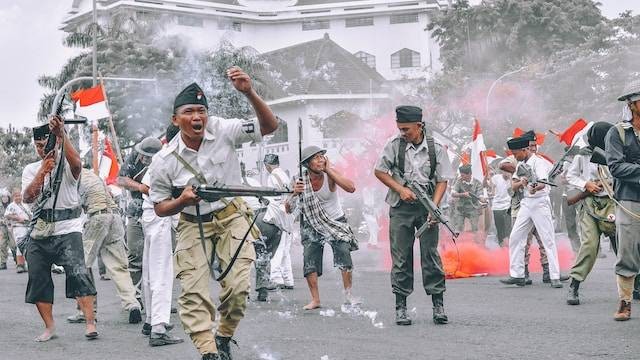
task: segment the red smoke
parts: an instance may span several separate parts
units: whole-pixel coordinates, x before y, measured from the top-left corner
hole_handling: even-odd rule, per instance
[[[457,249],[451,240],[451,236],[441,229],[440,244],[440,253],[447,278],[464,278],[473,276],[492,275],[509,275],[509,251],[508,247],[488,249],[481,245],[475,243],[471,232],[462,233],[457,242]],[[573,263],[573,251],[563,242],[558,242],[558,249],[559,262],[561,270],[567,270]],[[531,273],[541,272],[540,258],[538,246],[532,244],[529,269]],[[384,271],[389,271],[391,267],[391,257],[389,251],[385,251],[382,266]],[[414,255],[414,268],[420,268],[419,248]],[[381,238],[388,238],[388,233],[380,237]]]

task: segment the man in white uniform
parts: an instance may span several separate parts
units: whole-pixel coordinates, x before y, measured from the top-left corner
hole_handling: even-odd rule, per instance
[[[173,233],[172,224],[175,217],[160,217],[155,214],[153,202],[148,197],[151,171],[147,171],[142,180],[143,186],[142,190],[143,198],[141,222],[144,230],[144,246],[142,264],[142,289],[146,312],[146,316],[142,331],[143,335],[149,336],[149,346],[158,346],[182,343],[184,341],[167,333],[174,327],[170,323],[171,304],[173,284],[173,247],[172,243]],[[166,134],[166,141],[170,142],[180,129],[172,124],[168,128]],[[151,165],[157,166],[163,164],[157,161]]]
[[[536,182],[540,179],[546,179],[551,168],[548,162],[530,152],[528,138],[521,137],[511,139],[506,143],[518,162],[515,173],[512,178],[512,190],[524,189],[524,195],[510,237],[509,245],[510,253],[510,277],[499,281],[505,284],[525,285],[525,267],[524,262],[525,248],[528,234],[534,226],[538,231],[548,257],[551,282],[551,288],[562,288],[560,277],[558,257],[554,236],[554,231],[548,185]]]
[[[287,214],[284,203],[285,197],[282,196],[278,197],[269,198],[270,202],[266,213],[264,217],[265,222],[273,224],[282,230],[280,242],[271,260],[271,271],[270,276],[271,280],[277,287],[287,289],[293,289],[294,285],[290,253],[292,240],[293,224],[293,215]],[[270,175],[267,180],[267,186],[281,190],[285,190],[289,182],[287,174],[279,166],[279,157],[275,154],[266,154],[263,161],[265,166]]]

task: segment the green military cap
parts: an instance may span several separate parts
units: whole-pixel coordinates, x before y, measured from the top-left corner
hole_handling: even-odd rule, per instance
[[[529,130],[521,135],[520,137],[528,139],[530,141],[535,141],[538,139],[534,130]]]
[[[49,124],[45,124],[37,127],[32,128],[34,141],[43,140],[47,138],[50,133],[50,131]]]
[[[459,167],[459,170],[461,174],[470,174],[472,172],[472,168],[470,164],[466,164]]]
[[[174,103],[174,111],[178,108],[183,105],[192,104],[204,105],[208,110],[208,103],[203,91],[199,85],[194,82],[181,91],[176,97]]]
[[[518,137],[516,138],[512,138],[507,141],[507,145],[510,150],[517,150],[527,148],[529,145],[529,139],[527,138],[522,137]]]
[[[624,90],[622,95],[618,97],[617,101],[636,101],[640,100],[640,79],[638,79],[631,82],[625,86]]]
[[[279,165],[279,156],[276,154],[266,154],[263,161],[265,163],[263,164],[274,165]]]
[[[421,122],[422,120],[422,111],[421,107],[404,105],[403,106],[399,106],[395,108],[396,114],[396,122],[400,123],[404,123]]]

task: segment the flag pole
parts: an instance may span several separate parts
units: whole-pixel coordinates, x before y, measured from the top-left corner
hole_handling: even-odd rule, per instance
[[[124,162],[121,153],[118,139],[113,122],[111,112],[109,109],[109,104],[102,76],[100,76],[100,85],[101,85],[106,106],[109,111],[109,115],[108,120],[110,130],[113,140],[113,145],[116,152],[116,156],[118,160],[120,167]]]
[[[91,146],[92,160],[92,165],[94,173],[97,175],[99,174],[99,170],[98,147],[98,129],[97,125],[95,121],[93,121],[92,124]]]

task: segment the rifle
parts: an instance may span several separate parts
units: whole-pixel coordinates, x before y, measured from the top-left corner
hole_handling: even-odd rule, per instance
[[[515,174],[519,177],[525,177],[527,180],[529,185],[533,187],[537,186],[537,184],[542,184],[554,187],[558,186],[551,181],[543,179],[538,179],[531,167],[524,163],[521,163],[518,167]]]
[[[460,234],[451,227],[448,219],[446,217],[438,207],[432,200],[426,188],[422,185],[414,181],[407,180],[402,177],[394,169],[394,173],[404,181],[404,186],[408,187],[416,196],[418,200],[437,222],[443,224],[452,235],[454,243]],[[414,236],[419,237],[432,225],[427,221],[418,230]]]
[[[26,255],[27,246],[31,238],[31,234],[46,204],[53,194],[55,196],[53,208],[54,210],[56,205],[58,192],[61,184],[64,165],[64,156],[63,149],[61,146],[60,159],[55,175],[52,180],[51,175],[49,175],[50,179],[49,186],[43,188],[33,209],[31,219],[29,223],[27,234],[25,239],[21,244],[20,249],[22,253]],[[54,149],[57,142],[57,138],[54,134],[49,134],[44,150],[45,155],[49,153]],[[53,114],[54,116],[61,117],[63,109],[64,99],[63,95]]]
[[[554,165],[550,171],[548,176],[548,180],[549,184],[545,183],[546,185],[555,186],[554,181],[556,177],[560,175],[563,171],[565,159],[570,155],[575,155],[577,148],[575,143],[569,147],[558,161]]]
[[[215,184],[211,185],[202,184],[198,185],[192,185],[195,193],[206,202],[214,202],[226,197],[236,197],[251,196],[259,198],[264,197],[274,197],[286,194],[291,194],[293,191],[285,190],[281,190],[274,188],[267,187],[235,186],[227,186]],[[172,196],[175,198],[179,197],[185,187],[172,187]]]
[[[569,192],[571,193],[567,194],[567,198],[566,200],[568,205],[570,206],[574,205],[582,200],[583,200],[592,195],[593,194],[588,191],[581,191],[577,190],[576,192],[574,189],[574,192]],[[598,182],[599,184],[599,181],[595,181]]]
[[[599,165],[606,166],[606,156],[605,151],[598,147],[594,147],[590,158],[590,162]],[[592,195],[589,191],[580,191],[567,196],[567,205],[573,205],[577,203],[582,200],[583,200]],[[601,184],[601,180],[596,180],[597,184]]]

